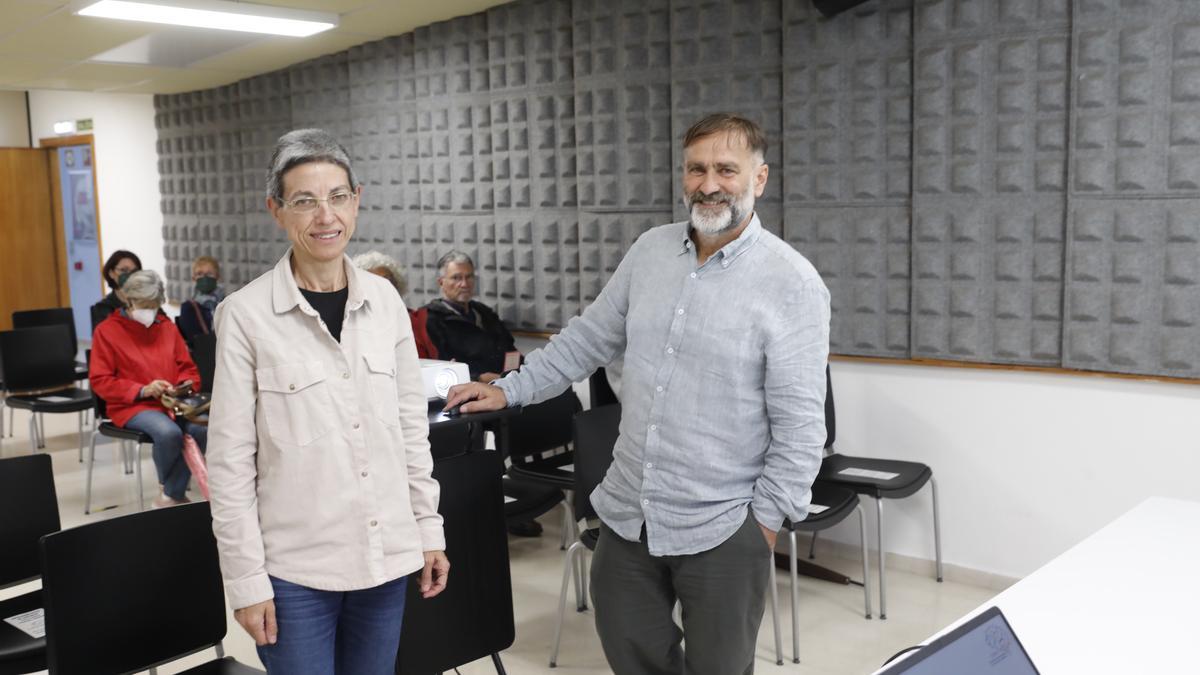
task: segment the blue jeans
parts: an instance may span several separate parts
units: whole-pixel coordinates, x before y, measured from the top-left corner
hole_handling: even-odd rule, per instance
[[[153,457],[159,481],[166,496],[176,500],[182,500],[185,496],[187,485],[191,477],[191,473],[182,455],[184,433],[192,436],[202,451],[206,448],[207,427],[191,423],[182,417],[172,420],[165,412],[151,411],[142,411],[128,421],[124,427],[148,434],[153,440]]]
[[[278,635],[276,644],[257,648],[258,654],[268,673],[288,675],[394,675],[404,610],[407,576],[373,588],[346,592],[316,590],[272,577]]]

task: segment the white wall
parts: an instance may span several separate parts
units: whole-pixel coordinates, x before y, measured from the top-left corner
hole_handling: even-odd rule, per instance
[[[91,118],[94,123],[93,135],[95,146],[102,258],[119,249],[130,249],[141,258],[144,267],[164,273],[165,266],[156,146],[157,134],[155,127],[153,100],[151,95],[38,90],[30,92],[30,111],[34,140],[55,136],[52,125],[57,121]]]
[[[1080,375],[940,367],[834,360],[832,370],[837,419],[835,449],[844,454],[919,461],[931,465],[939,487],[944,562],[1013,579],[1027,575],[1149,496],[1160,495],[1200,501],[1200,386]],[[934,559],[930,487],[904,500],[884,501],[887,551],[925,560]],[[857,519],[852,516],[823,536],[857,547]],[[865,504],[873,546],[875,503],[866,499]],[[527,353],[545,342],[521,337],[517,346]],[[1200,537],[1200,522],[1195,531],[1177,533],[1182,537]],[[575,385],[586,407],[586,386]]]
[[[930,464],[938,481],[945,562],[1012,577],[1025,576],[1150,495],[1200,500],[1200,386],[1088,376],[835,361],[832,368],[837,416],[836,450],[844,454],[916,460]],[[884,502],[888,551],[926,559],[934,558],[929,487],[906,500]],[[835,537],[850,544],[856,529],[846,522]],[[1182,537],[1197,536],[1198,531],[1177,533]]]
[[[0,91],[0,147],[30,147],[27,110],[24,91],[7,91]]]

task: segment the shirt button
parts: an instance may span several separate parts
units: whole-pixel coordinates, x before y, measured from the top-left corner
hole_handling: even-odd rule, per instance
[[[670,347],[667,348],[667,352],[668,354],[672,354],[674,353],[674,349]]]
[[[642,502],[643,505],[647,505],[650,503],[648,499],[643,499]]]
[[[353,428],[357,430],[358,429],[360,428],[360,424],[356,422],[356,423],[353,424]]]
[[[661,392],[663,391],[663,387],[661,386],[657,386],[656,389],[657,392]]]
[[[366,471],[362,471],[361,474],[362,477],[366,477],[368,476],[368,472]]]
[[[342,375],[343,379],[349,379],[350,375],[348,372],[344,372]]]
[[[650,431],[656,431],[657,427],[655,424],[651,424],[649,428]]]
[[[289,386],[289,390],[293,390],[293,392],[296,388],[297,387],[293,384],[290,384]]]
[[[646,467],[647,469],[651,469],[653,468],[653,464],[649,462],[646,463]]]
[[[694,272],[690,274],[690,278],[694,278],[693,279],[697,278],[697,274]]]
[[[684,309],[681,308],[677,310],[677,314],[679,315],[683,315],[684,313]]]
[[[376,520],[372,520],[371,522],[370,520],[370,526],[372,527],[376,527],[378,524]]]

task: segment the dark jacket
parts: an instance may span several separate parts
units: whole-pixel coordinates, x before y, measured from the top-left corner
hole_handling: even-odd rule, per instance
[[[195,336],[212,332],[213,313],[206,307],[192,300],[188,300],[181,303],[177,325],[185,341],[189,344]]]
[[[92,332],[95,333],[97,327],[115,311],[123,308],[124,304],[121,300],[117,298],[115,291],[113,291],[92,306],[90,312],[91,316]]]
[[[481,374],[486,372],[503,373],[505,353],[516,350],[514,338],[495,312],[484,304],[474,301],[469,302],[475,320],[455,311],[444,301],[440,299],[431,302],[426,307],[428,313],[426,327],[440,359],[463,362],[468,365],[472,380],[477,380]]]

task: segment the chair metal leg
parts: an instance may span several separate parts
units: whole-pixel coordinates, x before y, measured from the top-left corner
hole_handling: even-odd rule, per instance
[[[883,500],[877,497],[875,501],[877,509],[877,532],[878,560],[880,591],[880,620],[886,620],[886,587],[885,562],[883,512]]]
[[[815,531],[811,533],[812,535],[808,557],[810,560],[815,558],[815,548],[817,541],[819,532]]]
[[[39,447],[38,431],[37,426],[37,415],[32,413],[31,414],[29,425],[31,451],[31,455],[36,454]]]
[[[555,628],[555,636],[551,655],[548,666],[554,669],[557,665],[557,658],[559,650],[564,619],[569,580],[578,571],[573,559],[580,548],[584,548],[582,543],[576,542],[568,549],[564,559],[564,564],[557,617]]]
[[[95,431],[92,435],[89,454],[87,459],[85,491],[85,515],[90,514],[90,505],[92,488],[93,470],[94,465],[96,440],[99,432]]]
[[[932,489],[933,520],[934,528],[935,549],[936,563],[936,578],[939,583],[943,581],[943,567],[942,552],[940,532],[940,520],[939,513],[937,484],[935,479],[931,475],[930,482]]]
[[[574,562],[572,565],[572,575],[575,592],[575,602],[577,608],[583,603],[582,594],[582,575],[578,563]],[[578,609],[576,611],[583,611]]]
[[[36,415],[38,422],[38,448],[46,448],[44,421],[44,413],[37,413]]]
[[[78,457],[81,464],[83,461],[84,433],[83,429],[84,425],[83,411],[80,411],[78,418],[79,450]]]
[[[9,426],[8,424],[9,432],[9,437],[12,437],[15,431],[14,422],[15,409],[9,406]]]
[[[776,665],[781,666],[783,665],[781,646],[781,635],[778,605],[778,594],[774,555],[768,560],[769,570],[769,596],[773,625],[774,638],[776,661]]]
[[[798,562],[797,541],[794,529],[789,531],[789,541],[790,547],[789,558],[791,590],[792,635],[793,647],[793,663],[799,664],[799,632],[798,609],[799,600],[798,587]]]
[[[142,479],[142,449],[145,445],[138,442],[137,449],[137,453],[135,468],[137,479],[138,495],[139,511],[145,511],[144,496],[144,489]]]
[[[566,500],[563,501],[563,519],[560,540],[560,550],[565,551],[570,545],[570,537],[577,524],[571,522],[571,508]]]
[[[869,565],[868,561],[869,551],[867,541],[865,511],[860,502],[856,507],[859,520],[860,532],[861,553],[863,573],[864,607],[865,619],[872,619],[871,598],[871,587],[869,573]]]
[[[215,646],[216,655],[218,659],[223,659],[225,656],[225,651],[223,646],[223,642],[218,641]]]
[[[135,451],[130,442],[131,441],[123,440],[121,442],[122,461],[125,475],[131,475],[134,469],[133,464]],[[140,448],[136,451],[140,453]]]

